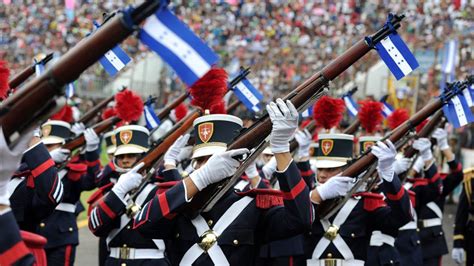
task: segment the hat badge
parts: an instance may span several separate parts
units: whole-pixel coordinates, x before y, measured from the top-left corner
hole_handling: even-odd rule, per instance
[[[111,141],[112,145],[116,145],[116,137],[113,133],[111,136]]]
[[[121,131],[119,135],[120,139],[123,144],[127,144],[131,141],[133,133],[131,130],[124,130],[126,131]]]
[[[46,137],[50,135],[52,127],[50,126],[52,125],[45,125],[42,129],[42,133],[43,137]]]
[[[363,143],[363,151],[365,151],[369,149],[371,147],[375,145],[375,142],[371,141],[367,141]]]
[[[331,139],[323,139],[321,143],[321,150],[324,156],[327,156],[333,149],[334,145],[334,141]]]
[[[200,139],[203,143],[207,143],[211,138],[213,134],[214,128],[214,124],[209,122],[207,123],[203,123],[198,126],[198,135]]]

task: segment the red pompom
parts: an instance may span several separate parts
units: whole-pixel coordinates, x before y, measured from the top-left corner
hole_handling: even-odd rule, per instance
[[[377,128],[383,121],[382,108],[383,107],[382,103],[368,100],[360,102],[360,109],[358,113],[358,117],[361,125],[365,130],[368,134],[374,133]]]
[[[415,130],[416,128],[416,133],[419,133],[428,122],[428,119],[426,119],[423,121],[417,126],[416,126]]]
[[[409,119],[409,114],[408,110],[399,108],[401,109],[396,109],[396,110],[392,112],[392,114],[387,117],[387,120],[389,128],[392,130],[396,128],[403,123]]]
[[[104,121],[105,120],[109,118],[117,115],[117,113],[115,109],[116,108],[110,107],[106,109],[102,112],[101,117]]]
[[[60,120],[68,123],[72,123],[73,121],[73,112],[71,107],[67,105],[66,105],[57,112],[50,117],[51,120]]]
[[[345,108],[344,101],[338,98],[332,98],[328,96],[323,96],[318,100],[314,106],[313,112],[313,116],[318,126],[321,126],[326,129],[330,129],[338,125],[342,119]]]
[[[144,109],[143,102],[140,96],[128,89],[126,89],[116,94],[115,99],[116,104],[115,109],[119,118],[126,122],[138,121],[142,114]]]
[[[9,68],[7,66],[7,62],[3,61],[0,61],[0,100],[6,99],[9,89],[9,83],[8,83],[10,72]]]
[[[174,110],[174,111],[176,118],[176,122],[180,121],[182,119],[186,116],[188,112],[188,108],[187,107],[184,103],[180,103]]]
[[[192,98],[191,104],[204,110],[208,110],[212,113],[226,113],[225,105],[223,98],[228,89],[227,88],[227,84],[228,76],[225,70],[220,68],[215,68],[207,72],[204,76],[194,83],[189,90]]]

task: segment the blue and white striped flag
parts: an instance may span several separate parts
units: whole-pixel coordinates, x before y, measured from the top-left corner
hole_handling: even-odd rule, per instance
[[[301,117],[304,119],[305,118],[311,117],[313,114],[313,110],[314,106],[312,104],[311,106],[306,109],[306,110],[301,113]]]
[[[146,104],[144,107],[144,114],[147,128],[150,130],[151,130],[159,126],[161,123],[160,119],[157,116],[153,108],[150,104]]]
[[[110,76],[114,76],[115,75],[121,70],[130,62],[131,62],[131,59],[118,45],[111,50],[110,50],[101,57],[99,61],[100,63],[106,71]]]
[[[385,101],[386,100],[382,100],[380,101],[383,105],[382,106],[382,113],[385,118],[391,115],[394,110],[393,106],[392,106]]]
[[[248,80],[247,78],[244,78],[233,88],[234,92],[241,102],[250,110],[254,112],[259,112],[261,109],[260,101],[263,100],[263,96],[261,92],[256,89]]]
[[[378,53],[381,58],[396,78],[398,81],[402,78],[407,75],[419,66],[418,62],[407,46],[398,34],[394,32],[386,37],[381,41],[375,45]]]
[[[463,91],[463,96],[464,96],[469,107],[472,107],[474,104],[473,99],[474,101],[474,85],[471,85],[470,87],[464,90]]]
[[[169,64],[188,87],[191,87],[193,83],[206,74],[210,70],[212,65],[218,61],[218,56],[198,37],[183,23],[166,8],[161,8],[153,15],[147,19],[140,33],[140,40],[159,55],[165,61]]]
[[[350,116],[355,117],[358,115],[359,108],[357,104],[350,95],[347,94],[342,97],[345,103],[345,105],[350,115]]]
[[[66,88],[65,92],[66,98],[70,98],[74,96],[75,92],[75,87],[73,82],[66,84]]]
[[[35,71],[36,77],[42,76],[41,75],[44,71],[45,70],[45,66],[43,64],[39,63],[35,64]]]
[[[463,94],[461,93],[450,99],[447,104],[443,105],[443,111],[449,122],[456,128],[461,127],[469,123],[474,122],[474,117]]]

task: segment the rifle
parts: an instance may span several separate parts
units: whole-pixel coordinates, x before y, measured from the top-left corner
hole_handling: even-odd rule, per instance
[[[37,125],[42,120],[49,116],[50,112],[58,105],[57,98],[64,94],[63,86],[77,79],[81,73],[101,58],[105,53],[113,48],[119,43],[125,39],[136,29],[139,24],[163,5],[167,1],[153,0],[149,0],[134,8],[130,8],[115,16],[91,35],[80,42],[63,56],[49,69],[42,75],[26,84],[25,88],[14,94],[1,104],[0,109],[0,121],[6,140],[9,145],[15,145],[22,133]]]
[[[323,91],[327,87],[329,82],[334,79],[362,57],[372,49],[374,44],[379,42],[388,35],[392,33],[391,27],[385,26],[371,36],[360,40],[340,56],[331,62],[320,71],[312,76],[287,95],[283,100],[291,100],[295,107],[300,111],[309,106]],[[268,114],[265,114],[255,123],[249,128],[241,133],[228,147],[228,149],[248,148],[251,149],[260,145],[271,132],[272,124]],[[215,203],[218,199],[215,195],[223,195],[231,187],[233,180],[225,179],[219,183],[209,186],[195,196],[192,202],[186,206],[193,212],[201,210],[202,206],[206,203],[208,210],[211,202]],[[400,27],[400,23],[404,16],[395,15],[389,17],[394,30]],[[366,39],[371,39],[370,46]],[[209,200],[212,195],[213,199]]]
[[[53,53],[50,53],[45,57],[41,60],[37,62],[36,61],[30,66],[26,68],[12,78],[9,82],[9,86],[10,90],[16,89],[18,87],[32,75],[35,73],[35,69],[36,65],[40,64],[45,65],[53,58]]]
[[[241,102],[238,100],[236,100],[234,101],[228,105],[227,109],[227,113],[231,113],[239,106]]]
[[[393,143],[395,143],[404,137],[406,134],[431,115],[437,111],[453,97],[469,86],[474,83],[474,75],[468,76],[466,81],[449,84],[447,91],[439,98],[426,105],[409,119],[395,129],[387,136],[382,141],[389,139]],[[371,153],[370,149],[345,169],[341,174],[341,176],[345,176],[356,177],[371,166],[376,161],[376,157]],[[326,219],[335,214],[344,204],[344,198],[326,200],[319,205],[318,212],[319,216]],[[352,196],[347,194],[345,198]]]
[[[356,117],[354,121],[343,131],[344,134],[348,134],[352,135],[355,134],[358,129],[360,125],[360,121],[358,117]]]
[[[115,97],[115,95],[113,95],[106,98],[97,104],[91,109],[82,116],[82,117],[76,122],[86,124],[90,122],[91,120],[101,113],[103,108],[107,106],[108,104],[109,103],[113,101]]]

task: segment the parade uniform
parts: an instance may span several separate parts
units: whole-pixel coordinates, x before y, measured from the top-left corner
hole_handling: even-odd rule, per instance
[[[453,241],[454,239],[453,248],[464,249],[467,255],[466,260],[466,265],[474,265],[474,200],[473,193],[474,189],[473,176],[473,168],[464,170],[464,176],[463,189],[461,193],[459,203],[456,214]]]
[[[420,236],[423,253],[423,265],[438,265],[443,255],[448,253],[448,249],[442,226],[443,212],[445,201],[445,197],[450,194],[463,179],[462,165],[455,160],[448,162],[450,173],[444,176],[440,174],[438,174],[431,179],[441,178],[442,182],[442,193],[436,200],[429,202],[425,205],[420,206],[418,214],[418,228],[420,229],[419,236]]]
[[[18,170],[8,184],[8,189],[10,196],[11,208],[20,229],[32,232],[36,232],[38,224],[52,213],[56,207],[62,200],[64,193],[64,188],[62,183],[58,176],[55,164],[44,144],[39,143],[25,151],[23,158],[23,162]]]

